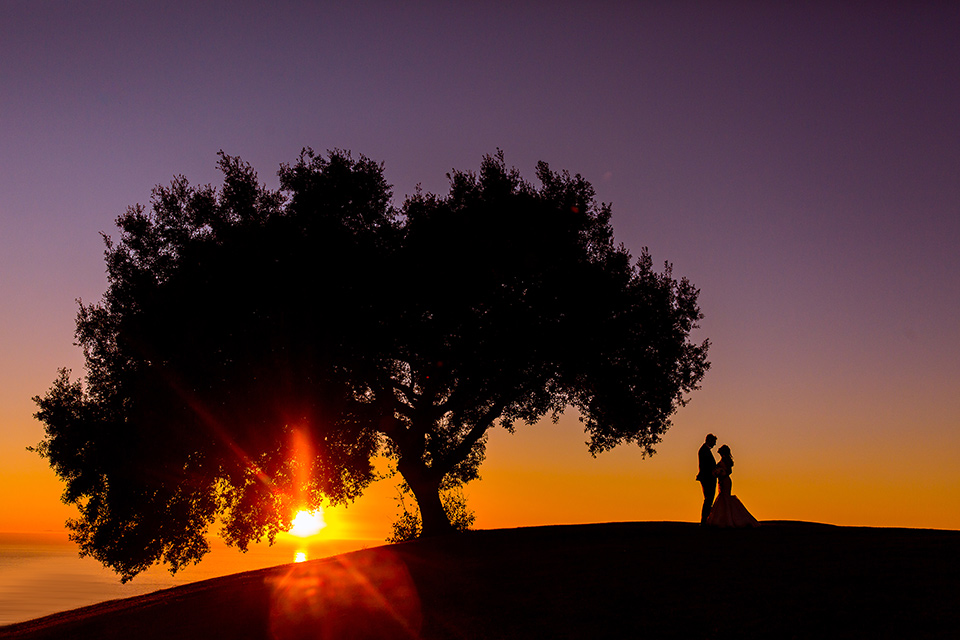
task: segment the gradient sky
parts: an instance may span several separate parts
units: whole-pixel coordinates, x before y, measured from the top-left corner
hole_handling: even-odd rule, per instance
[[[507,161],[532,180],[537,160],[584,175],[613,207],[616,237],[637,255],[643,247],[700,287],[705,318],[694,339],[710,338],[712,368],[651,459],[630,448],[590,458],[575,417],[491,437],[482,480],[467,487],[479,528],[619,520],[696,520],[699,516],[696,451],[708,431],[730,446],[736,459],[734,490],[758,518],[809,520],[839,524],[960,529],[960,7],[959,3],[429,2],[75,2],[0,0],[0,531],[57,530],[72,512],[58,502],[61,486],[42,460],[24,450],[43,437],[30,397],[46,392],[61,366],[82,370],[82,355],[72,343],[77,298],[95,302],[106,288],[100,233],[115,234],[114,220],[132,203],[148,203],[150,188],[183,173],[194,183],[218,183],[217,150],[243,157],[274,187],[279,163],[295,161],[301,147],[350,149],[382,162],[398,202],[417,187],[444,193],[450,169],[477,169],[483,155],[502,147]],[[395,513],[392,487],[385,483],[327,521],[341,534],[383,538]]]

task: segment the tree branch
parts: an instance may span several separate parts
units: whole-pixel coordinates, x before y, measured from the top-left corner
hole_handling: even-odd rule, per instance
[[[496,401],[476,423],[459,444],[438,460],[433,466],[434,471],[439,473],[441,478],[453,468],[456,464],[465,459],[473,447],[502,413],[509,403],[507,400],[501,399]]]

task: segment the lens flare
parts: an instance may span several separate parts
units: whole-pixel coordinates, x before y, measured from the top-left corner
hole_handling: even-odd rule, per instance
[[[375,549],[361,553],[334,557],[327,561],[292,564],[266,578],[266,585],[270,591],[269,637],[284,640],[299,638],[315,638],[319,640],[330,640],[344,638],[420,638],[423,624],[423,617],[418,590],[403,559],[387,549]]]

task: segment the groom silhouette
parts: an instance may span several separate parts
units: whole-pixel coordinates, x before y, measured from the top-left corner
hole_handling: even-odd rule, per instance
[[[701,525],[704,525],[711,510],[716,491],[717,479],[714,475],[716,467],[716,461],[711,451],[718,439],[712,434],[707,434],[704,444],[700,448],[698,453],[699,461],[699,472],[695,480],[700,482],[702,486],[704,498],[701,515]]]

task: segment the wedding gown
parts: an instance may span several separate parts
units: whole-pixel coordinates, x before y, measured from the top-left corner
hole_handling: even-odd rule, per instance
[[[730,477],[732,470],[722,463],[717,468],[719,479],[719,494],[713,505],[706,521],[706,525],[725,528],[735,528],[756,527],[760,526],[759,522],[753,517],[737,497],[731,493],[732,485]]]

